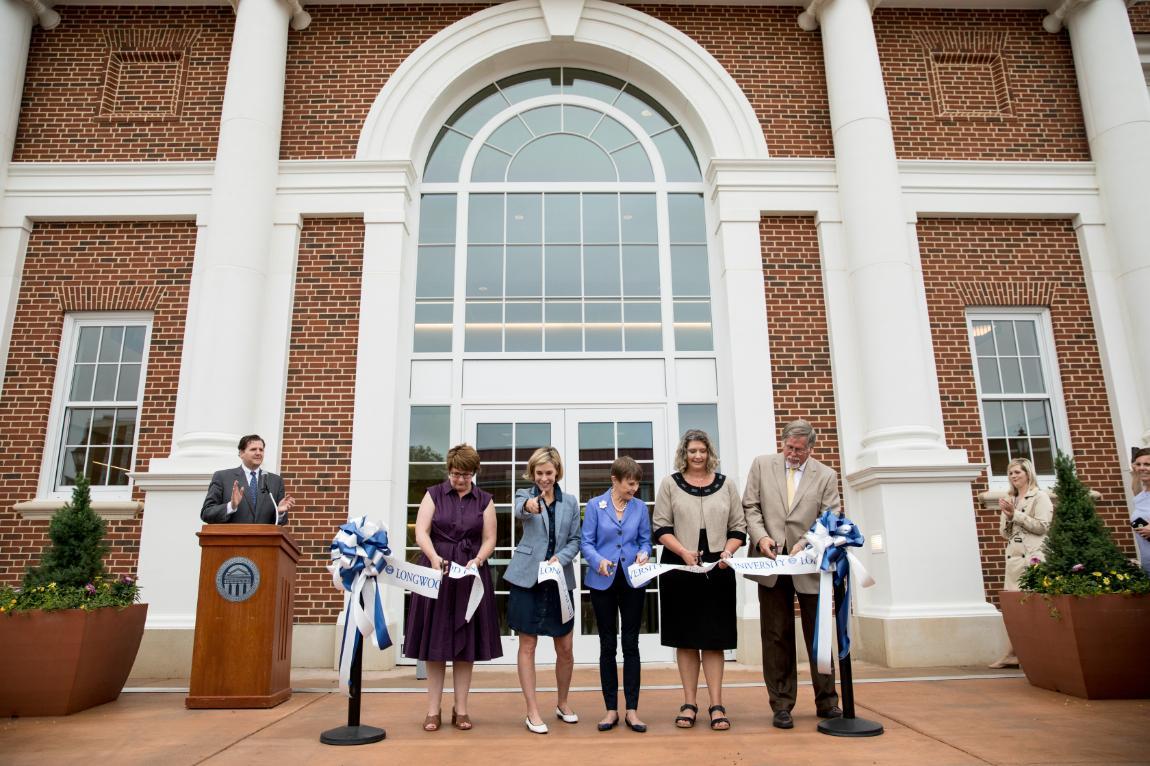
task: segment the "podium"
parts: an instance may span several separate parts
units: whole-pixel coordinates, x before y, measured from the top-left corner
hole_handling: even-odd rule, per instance
[[[291,647],[293,623],[293,598],[300,547],[282,527],[264,524],[212,524],[197,532],[202,550],[190,688],[184,704],[191,709],[248,708],[271,708],[290,698]]]

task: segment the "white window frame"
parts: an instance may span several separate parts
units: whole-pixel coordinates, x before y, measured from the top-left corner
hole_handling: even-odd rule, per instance
[[[1029,307],[985,307],[967,309],[965,318],[972,373],[976,384],[978,413],[990,490],[1004,490],[1010,487],[1006,476],[995,476],[991,468],[989,445],[983,407],[984,396],[978,367],[973,326],[973,321],[1030,319],[1035,321],[1041,371],[1047,383],[1046,397],[1050,403],[1056,448],[1069,455],[1073,456],[1062,386],[1058,366],[1052,325],[1048,309]],[[1037,479],[1039,484],[1044,487],[1052,486],[1056,478],[1054,474],[1038,474]],[[1036,394],[1028,398],[1041,399]]]
[[[74,357],[81,329],[87,327],[100,327],[124,324],[144,325],[145,333],[137,400],[138,412],[132,446],[132,465],[134,470],[138,449],[139,428],[141,422],[149,359],[150,340],[153,322],[153,312],[137,311],[133,312],[76,312],[65,314],[61,335],[60,348],[40,474],[37,497],[48,499],[69,499],[72,493],[71,488],[58,489],[55,484],[63,445],[63,429],[66,410],[66,393],[70,384]],[[130,476],[127,485],[91,487],[91,495],[94,500],[108,500],[131,499],[133,482]]]

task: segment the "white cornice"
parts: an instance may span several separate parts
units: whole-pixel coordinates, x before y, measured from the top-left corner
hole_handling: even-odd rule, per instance
[[[165,491],[205,491],[209,484],[212,476],[212,471],[192,472],[171,472],[165,473],[151,471],[147,472],[133,472],[129,474],[135,486],[147,492],[156,490]]]
[[[927,483],[942,482],[971,482],[979,477],[985,465],[976,463],[962,464],[935,464],[900,466],[872,466],[861,469],[844,477],[852,489],[860,490],[881,484]]]

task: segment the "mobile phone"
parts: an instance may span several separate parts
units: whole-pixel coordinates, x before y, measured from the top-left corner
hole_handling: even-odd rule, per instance
[[[1139,529],[1147,526],[1149,522],[1144,518],[1140,517],[1136,517],[1130,521],[1130,526],[1134,529]]]

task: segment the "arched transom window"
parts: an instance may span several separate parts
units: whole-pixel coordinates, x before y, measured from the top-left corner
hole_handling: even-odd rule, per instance
[[[621,79],[581,69],[555,68],[522,73],[497,81],[474,95],[450,117],[437,135],[424,170],[420,218],[414,345],[415,353],[511,353],[710,352],[713,348],[703,191],[699,164],[685,132],[670,113],[641,90]]]

